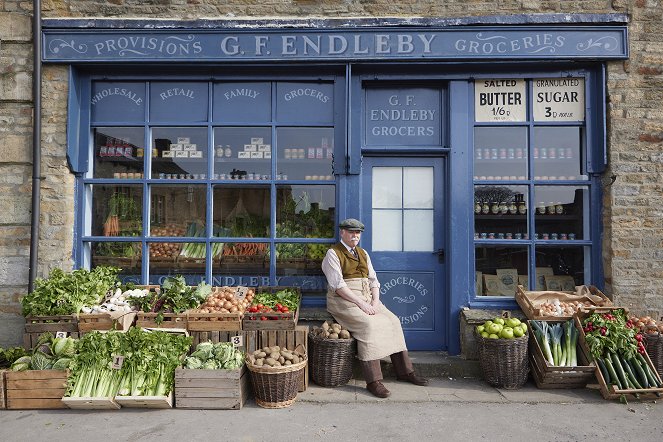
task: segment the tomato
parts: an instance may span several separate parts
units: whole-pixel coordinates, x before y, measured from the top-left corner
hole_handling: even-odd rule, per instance
[[[277,303],[275,306],[276,309],[279,310],[283,307],[280,303]]]
[[[267,317],[263,316],[261,316],[260,320],[267,320]]]
[[[281,310],[281,312],[286,313],[290,312],[289,311],[288,307],[286,307],[284,306]]]

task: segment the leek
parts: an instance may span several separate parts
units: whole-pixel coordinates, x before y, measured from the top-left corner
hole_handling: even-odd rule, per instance
[[[534,331],[541,346],[543,353],[544,357],[550,365],[555,365],[549,342],[548,337],[548,331],[549,327],[547,323],[542,321],[533,321],[531,322],[535,329]]]
[[[555,366],[560,366],[561,355],[562,351],[561,350],[561,346],[562,328],[560,324],[555,324],[550,328],[550,332],[552,344],[552,352]]]

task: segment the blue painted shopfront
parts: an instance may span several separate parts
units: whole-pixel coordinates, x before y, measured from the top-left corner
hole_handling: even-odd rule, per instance
[[[349,21],[352,31],[332,22],[290,29],[216,22],[150,22],[44,20],[43,62],[71,64],[68,133],[68,162],[77,179],[75,258],[78,267],[121,261],[129,268],[124,277],[142,283],[154,283],[174,272],[185,274],[191,283],[204,279],[216,285],[299,285],[305,294],[304,305],[324,306],[325,281],[319,269],[320,252],[337,240],[337,222],[349,216],[365,219],[367,227],[363,240],[381,279],[383,301],[400,316],[410,348],[459,352],[459,312],[463,307],[512,308],[515,300],[490,284],[505,274],[534,290],[544,283],[590,283],[601,286],[600,178],[606,164],[603,61],[629,57],[623,16],[579,16],[574,26],[562,26],[560,17],[550,15],[548,24],[496,24],[492,27],[454,26],[435,20],[412,27],[390,22],[387,28]],[[503,202],[479,200],[480,195],[509,194]],[[180,217],[188,221],[178,227],[168,221]],[[108,223],[111,209],[119,224]],[[570,164],[575,173],[558,171]]]

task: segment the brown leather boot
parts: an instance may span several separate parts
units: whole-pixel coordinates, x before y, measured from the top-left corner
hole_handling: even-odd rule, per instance
[[[386,398],[390,396],[390,392],[379,380],[367,384],[367,388],[369,392],[370,392],[375,396],[381,398]]]
[[[424,386],[428,385],[429,381],[427,378],[424,378],[416,375],[414,371],[413,371],[404,376],[397,376],[397,380],[402,381],[409,382],[415,385],[422,386]]]

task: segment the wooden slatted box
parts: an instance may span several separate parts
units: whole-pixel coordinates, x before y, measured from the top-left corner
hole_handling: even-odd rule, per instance
[[[5,371],[6,388],[7,409],[61,409],[68,408],[62,401],[66,388],[68,372],[64,370],[30,370],[21,372]]]
[[[215,370],[178,368],[175,372],[175,407],[193,409],[229,409],[238,410],[242,408],[248,397],[250,389],[250,377],[245,365],[240,368],[233,370]]]
[[[187,319],[186,314],[161,313],[163,321],[157,322],[157,318],[161,314],[157,313],[151,313],[137,312],[136,327],[146,328],[185,329],[187,328]]]
[[[257,349],[257,331],[237,331],[194,331],[189,334],[193,337],[192,350],[194,350],[199,343],[210,341],[213,343],[224,342],[232,342],[232,338],[235,336],[241,336],[243,341],[243,350],[251,353]]]
[[[295,330],[261,330],[257,331],[257,348],[261,348],[267,346],[274,346],[285,347],[293,351],[298,345],[302,345],[306,349],[306,353],[308,357],[308,338],[309,326],[296,326]],[[307,390],[309,378],[308,369],[303,371],[305,374],[303,380],[298,390],[300,393]]]
[[[516,301],[519,305],[527,318],[537,320],[556,320],[571,319],[573,315],[548,316],[544,315],[539,307],[540,303],[540,299],[550,299],[557,298],[563,300],[572,300],[588,302],[596,305],[596,307],[611,306],[612,302],[599,289],[594,286],[578,286],[587,288],[592,298],[584,296],[578,296],[576,292],[566,291],[526,291],[522,285],[518,285],[515,296]]]
[[[6,384],[5,377],[5,370],[0,369],[0,409],[5,409],[6,407],[6,396],[5,392],[6,388],[5,382]]]
[[[25,331],[23,338],[23,347],[29,350],[35,346],[38,339],[43,333],[49,332],[54,335],[58,332],[65,332],[70,337],[75,338],[79,338],[78,319],[77,315],[55,315],[51,316],[26,316]]]

